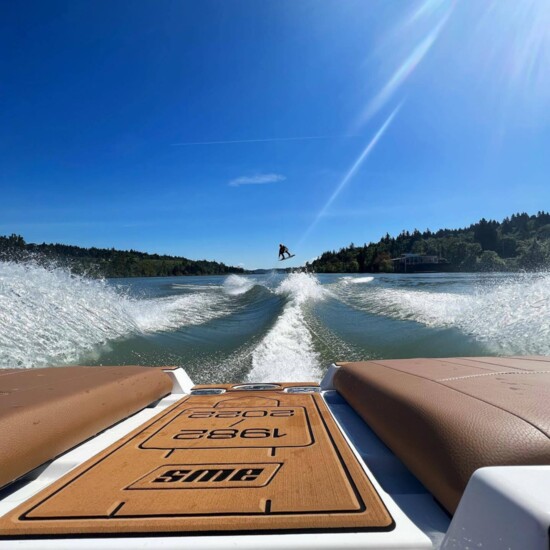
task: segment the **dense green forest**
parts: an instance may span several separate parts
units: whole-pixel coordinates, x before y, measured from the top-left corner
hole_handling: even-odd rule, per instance
[[[515,214],[500,222],[484,219],[463,229],[443,229],[433,232],[428,229],[423,232],[415,229],[412,233],[403,230],[397,237],[392,237],[388,234],[376,243],[371,243],[356,247],[353,243],[338,251],[327,251],[314,261],[305,265],[309,270],[321,273],[337,273],[389,272],[393,271],[392,259],[404,253],[414,253],[434,255],[447,259],[450,263],[448,270],[469,272],[476,271],[536,271],[550,268],[550,213],[539,211],[537,215],[529,215],[525,213]]]
[[[123,251],[113,249],[89,248],[58,244],[38,244],[26,243],[21,236],[14,234],[6,237],[0,236],[0,259],[16,261],[23,261],[31,259],[40,263],[53,262],[57,265],[68,267],[74,272],[99,277],[135,277],[158,276],[201,275],[211,275],[235,273],[243,273],[243,269],[229,266],[217,262],[204,260],[196,261],[181,257],[144,253],[133,250]]]
[[[550,213],[540,211],[535,216],[522,213],[513,215],[500,222],[484,219],[463,229],[443,229],[436,231],[403,231],[395,238],[388,234],[377,242],[356,246],[352,244],[337,251],[328,251],[306,266],[307,270],[322,273],[346,273],[389,272],[393,271],[392,259],[404,253],[434,254],[451,262],[448,270],[469,272],[476,271],[535,271],[548,269],[550,265]],[[44,263],[50,262],[68,267],[74,272],[99,277],[130,277],[196,275],[220,275],[232,273],[245,273],[244,269],[206,260],[195,261],[180,257],[144,253],[133,250],[123,251],[113,249],[89,248],[58,244],[40,244],[26,243],[23,237],[14,234],[10,236],[0,236],[0,259],[16,261],[32,260]]]

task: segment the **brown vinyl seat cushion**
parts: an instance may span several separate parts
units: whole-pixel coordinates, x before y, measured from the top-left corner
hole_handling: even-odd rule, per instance
[[[334,378],[335,388],[449,512],[454,513],[472,472],[481,467],[503,465],[550,465],[550,357],[508,358],[472,358],[385,360],[356,363],[342,363]]]
[[[154,401],[170,393],[172,389],[171,378],[160,369],[134,366],[114,367],[83,367],[77,366],[34,369],[0,369],[0,488],[119,421],[144,408]]]

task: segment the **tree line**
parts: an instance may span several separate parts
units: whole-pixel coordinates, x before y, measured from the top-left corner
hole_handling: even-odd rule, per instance
[[[195,261],[183,257],[145,253],[133,250],[125,251],[92,247],[88,248],[61,244],[42,244],[26,243],[22,236],[13,234],[9,236],[0,236],[0,259],[15,261],[27,261],[31,259],[39,263],[53,263],[69,268],[72,272],[98,277],[139,277],[162,276],[199,275],[219,275],[244,272],[243,268],[228,266],[219,262],[204,260]]]
[[[393,272],[392,258],[396,258],[405,253],[414,253],[439,256],[451,262],[447,270],[467,272],[490,271],[538,271],[550,267],[550,214],[540,210],[535,216],[524,213],[514,214],[500,222],[483,218],[478,222],[462,229],[443,229],[433,232],[428,229],[423,232],[415,229],[412,233],[404,230],[396,238],[387,234],[377,242],[356,246],[352,244],[337,251],[327,251],[311,263],[305,264],[308,270],[321,273],[344,273]]]

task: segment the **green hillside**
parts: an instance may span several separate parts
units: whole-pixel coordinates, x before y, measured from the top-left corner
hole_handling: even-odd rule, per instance
[[[228,266],[219,262],[203,260],[196,261],[182,257],[144,253],[133,250],[123,251],[113,249],[89,248],[59,244],[38,244],[26,243],[21,236],[14,234],[10,236],[0,236],[0,259],[19,261],[33,259],[41,263],[51,261],[70,268],[74,273],[86,273],[91,276],[102,277],[137,277],[160,276],[199,275],[213,275],[245,272],[241,268]]]
[[[388,234],[377,242],[356,246],[352,243],[348,247],[335,251],[324,252],[318,259],[305,265],[309,270],[321,273],[346,273],[389,272],[393,271],[392,259],[404,253],[414,253],[436,255],[449,260],[451,271],[536,271],[548,268],[550,264],[550,214],[546,212],[538,212],[535,216],[524,213],[516,214],[506,218],[501,222],[483,219],[467,228],[457,229],[442,229],[435,232],[428,230],[421,232],[415,229],[412,233],[403,230],[396,238]]]

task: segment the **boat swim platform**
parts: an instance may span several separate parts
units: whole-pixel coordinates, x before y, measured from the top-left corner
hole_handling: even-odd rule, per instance
[[[262,389],[262,385],[242,385],[196,386],[193,392],[0,518],[0,538],[55,538],[224,534],[295,533],[330,531],[387,531],[394,527],[393,519],[334,420],[316,386],[298,388],[296,384],[282,384]]]

